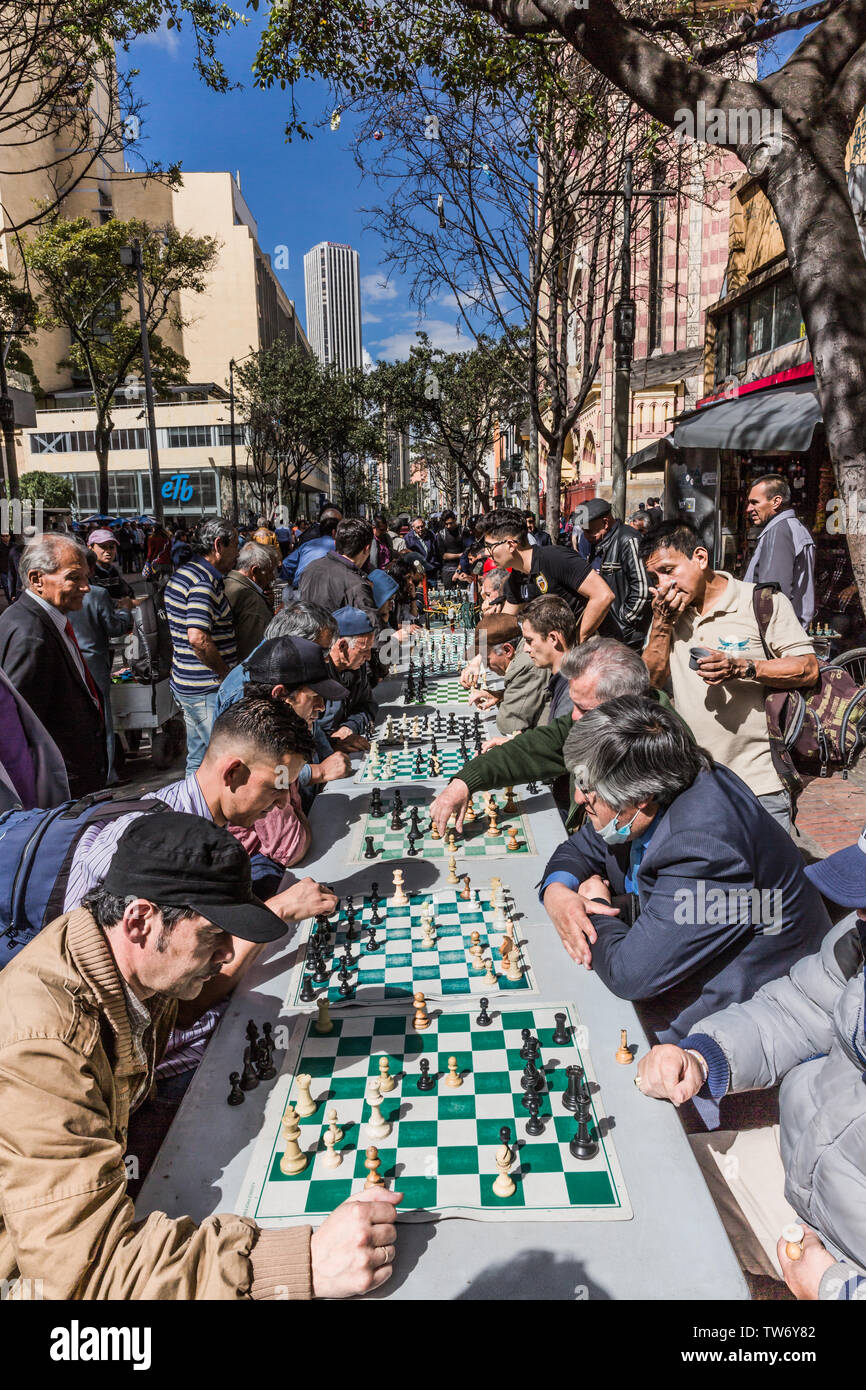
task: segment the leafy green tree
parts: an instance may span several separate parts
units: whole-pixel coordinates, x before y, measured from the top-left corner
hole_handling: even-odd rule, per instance
[[[389,501],[389,512],[393,515],[404,513],[409,514],[410,519],[419,512],[419,488],[417,484],[409,483],[396,488],[391,494]]]
[[[485,466],[497,423],[514,421],[527,410],[527,390],[519,356],[506,340],[493,341],[481,335],[476,346],[460,354],[432,347],[428,334],[420,332],[406,362],[381,364],[370,374],[369,389],[395,430],[410,428],[423,439],[427,458],[441,461],[451,471],[456,482],[467,489],[470,506],[473,498],[482,511],[490,507],[490,477]]]
[[[74,488],[72,483],[63,476],[38,470],[34,470],[21,475],[18,485],[18,493],[21,499],[28,499],[34,502],[41,500],[45,506],[63,508],[72,506],[74,496]]]
[[[89,384],[95,412],[95,450],[99,467],[99,511],[109,510],[108,459],[114,422],[113,410],[123,392],[129,400],[140,395],[137,375],[143,370],[135,268],[122,262],[121,249],[139,242],[143,266],[145,316],[155,394],[186,380],[187,361],[158,336],[161,325],[181,329],[186,323],[180,309],[178,291],[203,292],[218,252],[215,238],[183,235],[174,227],[156,228],[136,219],[94,226],[85,218],[66,220],[55,217],[26,243],[25,255],[45,326],[65,328],[71,343],[60,366],[69,368]]]
[[[240,419],[245,421],[250,482],[263,514],[270,515],[277,493],[279,479],[293,516],[299,515],[302,484],[327,456],[330,422],[330,404],[325,370],[314,355],[280,338],[239,365],[236,370]]]

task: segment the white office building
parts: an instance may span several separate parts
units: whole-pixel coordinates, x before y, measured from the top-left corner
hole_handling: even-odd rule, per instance
[[[349,246],[324,241],[311,249],[304,257],[307,326],[307,336],[317,356],[326,365],[334,365],[344,371],[362,367],[362,351],[359,254]]]

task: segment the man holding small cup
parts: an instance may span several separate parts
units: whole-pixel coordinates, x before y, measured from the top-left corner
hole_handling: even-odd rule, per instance
[[[674,706],[691,727],[697,743],[747,784],[771,815],[789,830],[791,823],[791,801],[774,766],[765,709],[768,690],[807,688],[818,680],[818,665],[812,643],[796,617],[790,600],[778,592],[772,596],[772,614],[764,636],[772,658],[766,659],[753,604],[754,586],[711,568],[709,554],[696,530],[686,521],[668,521],[652,529],[641,540],[640,552],[652,579],[652,623],[643,656],[653,686],[660,688],[670,679]]]

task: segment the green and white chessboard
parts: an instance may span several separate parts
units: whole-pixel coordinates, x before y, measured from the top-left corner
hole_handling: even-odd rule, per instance
[[[387,748],[379,753],[378,761],[373,765],[369,754],[365,758],[353,780],[355,784],[380,785],[401,782],[428,782],[438,780],[449,780],[467,763],[457,747],[444,748],[440,746],[438,752],[439,772],[430,771],[431,757],[429,751],[417,745],[407,750],[400,748]],[[474,756],[474,743],[470,748],[469,757]],[[418,756],[420,752],[420,769],[418,769]]]
[[[383,816],[375,817],[368,810],[363,814],[359,825],[354,828],[348,862],[373,862],[366,858],[366,836],[372,836],[377,858],[384,861],[406,858],[409,851],[408,834],[412,807],[418,806],[422,836],[415,843],[416,856],[425,860],[446,859],[453,851],[458,858],[494,858],[533,855],[537,852],[528,815],[521,810],[520,798],[515,798],[516,812],[507,813],[502,809],[506,798],[501,794],[491,796],[499,813],[500,835],[492,837],[487,834],[489,823],[482,811],[483,794],[476,794],[472,799],[477,819],[464,822],[463,832],[455,833],[456,850],[452,851],[447,845],[447,836],[437,839],[431,837],[429,810],[433,798],[420,790],[401,791],[404,807],[402,828],[392,831],[390,798],[386,795],[382,804],[388,808]],[[508,851],[510,836],[506,833],[511,827],[516,831],[517,849]]]
[[[382,922],[376,926],[377,950],[369,951],[367,930],[373,911],[369,897],[355,905],[354,940],[347,942],[347,911],[344,903],[330,920],[330,948],[325,962],[329,981],[313,986],[317,993],[327,991],[327,997],[333,1004],[343,1004],[339,991],[338,970],[345,947],[349,943],[355,966],[350,977],[354,988],[354,1002],[366,1004],[409,999],[420,989],[429,999],[465,995],[494,997],[505,993],[526,994],[537,990],[521,922],[515,921],[514,934],[524,975],[518,982],[506,979],[500,951],[505,934],[504,926],[495,926],[490,887],[471,888],[472,896],[468,901],[461,898],[462,885],[410,896],[407,906],[393,907],[390,897],[381,900],[377,909]],[[478,932],[485,961],[492,957],[497,979],[496,985],[485,984],[485,973],[473,970],[469,951],[474,931]],[[309,959],[309,948],[291,971],[286,998],[289,1006],[303,1005],[300,994]],[[437,941],[431,949],[422,946],[422,907],[431,902]],[[515,910],[505,889],[505,912],[515,918]],[[310,918],[301,931],[313,932],[315,922]]]
[[[478,1220],[628,1220],[632,1211],[576,1009],[565,1003],[500,1008],[496,1002],[488,1028],[476,1025],[476,1010],[456,1012],[430,1011],[430,1029],[414,1032],[412,1009],[334,1011],[332,1033],[317,1035],[314,1014],[296,1018],[281,1072],[269,1099],[261,1131],[241,1188],[239,1213],[276,1228],[323,1217],[366,1184],[365,1151],[369,1143],[378,1148],[385,1184],[403,1193],[397,1221],[426,1222],[454,1216]],[[573,1115],[561,1105],[570,1063],[583,1066],[592,1096],[591,1132],[600,1145],[594,1159],[573,1159],[568,1148],[576,1127]],[[301,1173],[286,1177],[279,1168],[284,1146],[280,1122],[288,1102],[297,1100],[296,1074],[311,1075],[316,1112],[300,1121],[300,1145],[309,1162]],[[538,1037],[546,1080],[539,1113],[545,1132],[537,1138],[528,1137],[520,1083],[524,1063],[519,1054],[524,1027]],[[387,1139],[369,1140],[364,1130],[371,1111],[364,1097],[369,1078],[379,1077],[379,1058],[386,1055],[397,1086],[382,1098],[381,1113],[393,1126]],[[511,1130],[513,1196],[502,1199],[492,1193],[502,1126]],[[343,1161],[337,1169],[324,1166],[326,1113],[333,1105],[344,1138],[336,1145]],[[420,1057],[429,1058],[437,1089],[426,1093],[417,1091]],[[456,1056],[463,1084],[454,1090],[443,1084],[449,1057]],[[565,1013],[570,1042],[554,1046],[555,1012]]]
[[[405,690],[393,703],[400,705],[404,705],[410,708],[417,706],[422,708],[427,705],[467,704],[470,691],[461,685],[458,676],[451,678],[432,678],[427,680],[424,698],[406,699]]]

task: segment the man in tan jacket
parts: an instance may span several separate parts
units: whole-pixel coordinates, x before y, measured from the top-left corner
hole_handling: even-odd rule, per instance
[[[267,1231],[237,1215],[215,1215],[200,1224],[155,1213],[138,1222],[126,1190],[125,1152],[130,1114],[148,1094],[180,1000],[191,1000],[233,957],[232,937],[267,943],[285,934],[284,923],[252,894],[249,857],[228,831],[197,816],[171,812],[135,820],[122,835],[105,878],[76,909],[49,924],[0,974],[0,1279],[40,1279],[45,1297],[53,1299],[241,1299],[345,1297],[375,1288],[390,1276],[395,1250],[394,1208],[401,1194],[370,1189],[338,1206],[313,1235],[309,1227]]]

